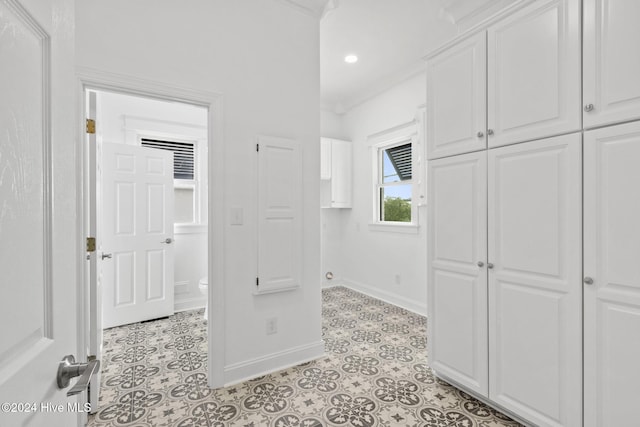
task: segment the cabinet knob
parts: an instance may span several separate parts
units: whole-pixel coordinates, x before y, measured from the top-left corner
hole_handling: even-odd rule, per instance
[[[491,129],[488,129],[487,131],[487,135],[493,135],[494,133],[495,132]]]
[[[584,111],[587,112],[592,112],[590,111],[594,110],[594,105],[592,104],[586,104],[584,108]]]
[[[484,133],[481,131],[480,131],[477,133],[477,137],[480,138],[484,137]]]
[[[492,269],[494,268],[494,264],[492,263],[487,263],[487,268]]]
[[[593,278],[592,278],[588,276],[586,277],[584,277],[583,282],[588,285],[592,285],[594,282]]]
[[[483,267],[484,265],[485,264],[481,261],[478,261],[477,264],[478,267]]]

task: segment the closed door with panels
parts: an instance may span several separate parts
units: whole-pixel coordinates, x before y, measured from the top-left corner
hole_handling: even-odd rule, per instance
[[[495,147],[579,130],[581,126],[580,85],[581,64],[580,13],[580,0],[548,0],[535,2],[489,28],[487,36],[488,68],[488,147]]]
[[[433,159],[458,154],[476,151],[486,148],[486,36],[483,32],[461,42],[452,48],[428,60],[427,69],[427,140],[428,159]]]
[[[490,267],[489,272],[489,397],[496,403],[540,426],[581,426],[582,360],[582,276],[581,242],[582,238],[582,203],[581,134],[571,134],[488,151],[488,246]]]
[[[638,42],[640,38],[640,26],[637,21],[640,16],[640,2],[633,0],[584,0],[584,90],[583,94],[584,126],[588,128],[600,125],[631,120],[640,118],[640,54],[638,54]]]
[[[585,153],[584,268],[584,299],[585,427],[638,425],[637,407],[640,400],[640,370],[638,366],[640,354],[640,198],[637,193],[640,180],[640,123],[637,122],[585,132]]]
[[[436,372],[486,397],[488,391],[487,354],[487,288],[486,259],[486,151],[431,161],[428,168],[429,198],[429,267],[428,278],[429,352],[430,364]]]

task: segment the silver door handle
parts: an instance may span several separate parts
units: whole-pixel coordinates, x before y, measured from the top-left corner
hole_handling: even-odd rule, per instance
[[[67,355],[60,361],[56,377],[58,388],[61,389],[68,387],[71,378],[79,376],[80,377],[74,386],[67,392],[67,396],[71,396],[80,393],[88,388],[92,375],[98,371],[100,367],[100,360],[93,360],[86,363],[76,363],[73,355]]]
[[[494,133],[493,129],[488,129],[487,131],[487,135],[493,135]]]
[[[586,112],[590,112],[594,110],[594,104],[586,104],[584,108],[585,113]]]
[[[480,138],[484,137],[484,133],[482,131],[478,131],[480,132],[477,132],[477,137]]]
[[[167,244],[171,244],[173,242],[172,238],[166,238],[166,239],[160,242],[160,243]]]
[[[112,258],[112,254],[110,253],[102,253],[101,258],[102,260],[106,259],[110,259]]]
[[[492,263],[487,263],[487,268],[492,269],[494,268],[494,264]]]
[[[485,264],[481,261],[478,261],[477,264],[478,267],[483,267],[484,265]]]
[[[588,285],[592,285],[594,282],[593,278],[586,276],[588,277],[584,277],[583,282]]]

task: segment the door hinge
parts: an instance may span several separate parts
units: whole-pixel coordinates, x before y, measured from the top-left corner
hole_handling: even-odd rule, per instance
[[[86,119],[86,133],[91,134],[95,134],[96,125],[95,120],[91,119]]]
[[[259,286],[259,279],[260,278],[256,277],[256,286]]]
[[[256,151],[259,152],[259,144],[256,144]]]
[[[86,251],[89,252],[95,252],[96,250],[96,241],[95,237],[87,237],[86,240]]]

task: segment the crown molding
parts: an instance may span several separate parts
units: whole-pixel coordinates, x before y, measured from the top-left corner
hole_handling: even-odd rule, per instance
[[[300,12],[318,19],[320,19],[330,10],[337,7],[337,0],[277,0],[279,2],[289,6]]]

